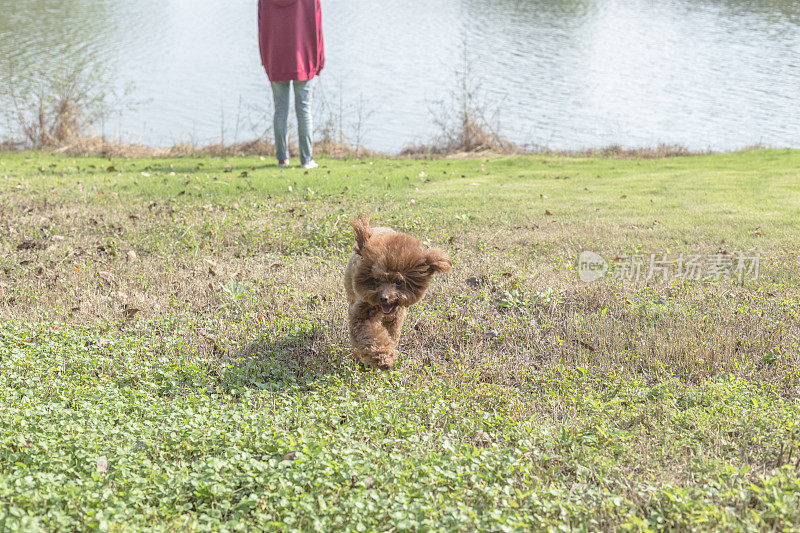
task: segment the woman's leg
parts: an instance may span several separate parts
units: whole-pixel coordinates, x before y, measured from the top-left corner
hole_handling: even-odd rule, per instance
[[[312,101],[313,85],[314,79],[306,81],[294,81],[295,107],[298,125],[298,139],[299,143],[301,164],[307,164],[313,160],[313,144]]]
[[[281,162],[289,159],[288,144],[288,114],[290,94],[290,81],[271,82],[274,101],[274,131],[276,152],[276,156],[279,162]]]

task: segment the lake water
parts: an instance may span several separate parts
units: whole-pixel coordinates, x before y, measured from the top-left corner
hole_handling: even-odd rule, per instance
[[[341,110],[344,135],[357,137],[357,110],[362,110],[362,143],[376,150],[397,151],[406,143],[430,139],[437,131],[430,111],[457,90],[457,72],[466,54],[477,93],[505,136],[516,142],[564,149],[607,145],[648,146],[661,142],[681,144],[696,149],[728,150],[755,143],[800,148],[800,2],[789,0],[436,0],[322,0],[327,66],[318,82],[316,114],[319,123]],[[119,88],[133,82],[135,108],[107,120],[97,128],[107,135],[160,146],[183,140],[200,143],[251,139],[270,123],[271,96],[258,54],[255,0],[0,0],[0,59],[31,68],[89,58],[108,69]]]

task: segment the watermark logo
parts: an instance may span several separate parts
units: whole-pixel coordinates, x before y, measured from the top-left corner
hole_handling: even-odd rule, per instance
[[[580,254],[578,261],[578,273],[581,280],[587,283],[596,281],[604,277],[608,269],[608,262],[598,253],[591,251],[585,251]]]
[[[646,282],[659,279],[665,281],[676,279],[687,279],[696,281],[730,279],[742,283],[745,279],[758,280],[761,257],[760,251],[749,251],[731,252],[721,250],[712,254],[682,254],[675,256],[666,253],[636,254],[618,254],[610,261],[594,251],[582,251],[578,259],[578,275],[583,282],[590,283],[607,276],[618,281]]]

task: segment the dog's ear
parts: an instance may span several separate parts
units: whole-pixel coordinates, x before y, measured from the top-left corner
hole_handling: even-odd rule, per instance
[[[447,272],[452,270],[452,262],[443,250],[436,248],[431,248],[426,251],[426,264],[428,265],[430,273]]]
[[[356,245],[354,249],[355,253],[360,255],[366,246],[367,241],[371,238],[372,234],[369,217],[363,214],[349,221],[355,235]]]

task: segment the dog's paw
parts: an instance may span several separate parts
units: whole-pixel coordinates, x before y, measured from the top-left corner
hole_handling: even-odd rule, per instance
[[[351,359],[354,361],[357,366],[358,371],[365,372],[371,370],[372,366],[367,363],[365,358],[357,351],[355,351],[350,354]]]
[[[399,350],[392,348],[374,348],[359,354],[361,362],[373,368],[377,368],[382,370],[387,371],[399,360]]]

